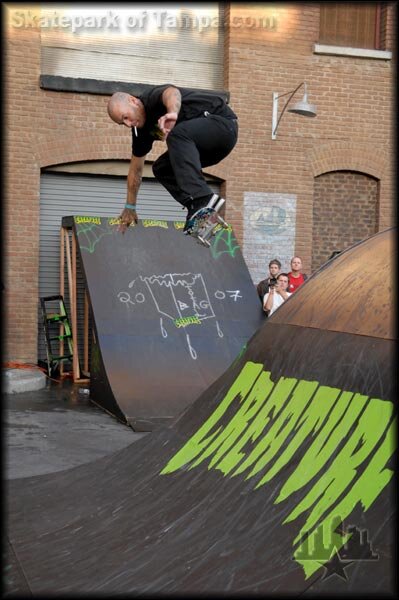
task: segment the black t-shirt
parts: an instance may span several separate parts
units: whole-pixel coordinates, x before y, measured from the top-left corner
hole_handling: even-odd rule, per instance
[[[263,299],[265,294],[269,291],[270,283],[270,279],[269,277],[257,283],[257,292],[260,300],[263,306]]]
[[[162,95],[165,89],[169,87],[176,87],[180,91],[182,98],[177,123],[199,117],[206,111],[212,114],[223,116],[227,118],[233,119],[237,118],[235,114],[227,104],[224,98],[216,92],[205,92],[198,90],[186,90],[170,84],[152,87],[136,97],[142,101],[146,112],[146,120],[144,126],[138,130],[137,138],[133,127],[132,130],[132,152],[134,156],[139,157],[145,156],[151,149],[154,141],[162,138],[158,125],[158,121],[160,117],[166,114],[167,110],[162,101]]]

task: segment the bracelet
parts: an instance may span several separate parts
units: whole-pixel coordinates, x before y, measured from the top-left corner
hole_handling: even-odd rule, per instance
[[[134,210],[136,209],[136,205],[134,204],[130,204],[126,203],[125,206],[125,208],[129,209]]]

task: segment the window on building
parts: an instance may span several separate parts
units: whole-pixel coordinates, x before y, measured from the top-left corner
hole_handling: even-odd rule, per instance
[[[380,23],[381,3],[373,2],[358,2],[354,3],[332,2],[324,2],[320,4],[320,27],[319,42],[325,44],[358,48],[379,49],[380,39]]]
[[[173,83],[180,86],[216,90],[223,89],[224,24],[224,5],[215,2],[202,5],[182,3],[173,4],[129,3],[124,5],[103,3],[97,6],[75,4],[59,5],[54,11],[54,4],[41,7],[41,75],[147,84]]]

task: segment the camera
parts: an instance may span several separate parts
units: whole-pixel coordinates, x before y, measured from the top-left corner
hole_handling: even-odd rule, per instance
[[[269,287],[274,287],[272,288],[276,287],[277,283],[277,279],[275,278],[270,278],[269,283]]]

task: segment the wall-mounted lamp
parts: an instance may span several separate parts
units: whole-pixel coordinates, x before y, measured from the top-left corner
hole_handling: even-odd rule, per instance
[[[292,106],[287,111],[309,117],[315,117],[317,113],[315,105],[309,104],[307,97],[307,87],[306,82],[302,82],[295,90],[280,95],[273,91],[272,129],[272,140],[276,139],[277,135],[277,130],[282,117],[295,93],[303,86],[305,89],[303,99]],[[290,96],[278,118],[278,99],[289,94]]]

